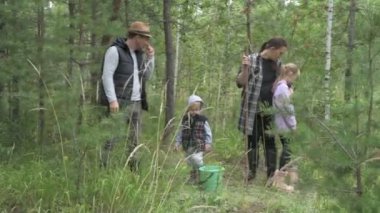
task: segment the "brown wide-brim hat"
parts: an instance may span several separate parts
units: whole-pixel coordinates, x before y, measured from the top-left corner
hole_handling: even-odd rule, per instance
[[[143,22],[139,21],[135,21],[130,25],[128,29],[128,33],[132,33],[143,36],[151,38],[152,37],[150,33],[150,29],[149,25]]]

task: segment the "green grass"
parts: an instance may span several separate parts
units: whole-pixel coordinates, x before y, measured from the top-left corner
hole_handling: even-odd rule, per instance
[[[233,133],[220,141],[216,138],[214,151],[205,158],[206,163],[223,165],[225,169],[222,192],[216,194],[203,192],[196,186],[186,184],[189,168],[183,160],[183,153],[174,152],[170,149],[157,147],[153,139],[145,137],[146,147],[141,149],[142,167],[138,174],[130,172],[124,161],[119,160],[106,169],[99,168],[99,162],[98,153],[101,148],[100,144],[77,152],[74,145],[69,142],[63,142],[66,156],[60,158],[60,145],[46,145],[44,155],[31,151],[23,154],[21,150],[13,155],[13,161],[0,165],[0,204],[2,212],[129,212],[253,212],[296,212],[309,212],[318,206],[315,193],[299,193],[289,194],[265,187],[264,171],[260,172],[257,182],[251,185],[245,185],[243,175],[244,166],[241,162],[241,145],[232,145],[237,142]],[[123,159],[123,151],[118,150],[113,153],[115,159]],[[226,152],[224,147],[231,147],[231,152]],[[67,179],[63,168],[64,164],[67,169]],[[303,200],[303,204],[299,205],[299,200]]]

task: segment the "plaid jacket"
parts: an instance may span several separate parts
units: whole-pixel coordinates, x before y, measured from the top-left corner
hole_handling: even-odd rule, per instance
[[[207,117],[206,117],[202,115],[196,114],[192,116],[185,115],[182,120],[182,143],[183,149],[187,151],[190,149],[190,150],[199,151],[204,151],[205,149],[205,122],[207,122]]]
[[[263,76],[262,59],[258,53],[254,53],[249,56],[250,57],[251,65],[249,68],[249,72],[248,83],[246,83],[243,89],[242,95],[241,108],[238,126],[238,129],[246,135],[251,135],[253,130],[254,122],[256,113],[260,111],[258,103],[259,98],[262,85]],[[281,68],[281,61],[277,59],[277,66]],[[243,85],[238,85],[239,88]],[[241,69],[238,75],[239,76]]]
[[[249,72],[248,83],[244,86],[242,95],[241,108],[238,126],[238,129],[245,134],[248,135],[252,134],[254,123],[255,115],[258,110],[258,106],[257,106],[261,88],[263,76],[262,65],[262,60],[257,53],[254,53],[249,56],[250,57],[251,65],[249,68]]]

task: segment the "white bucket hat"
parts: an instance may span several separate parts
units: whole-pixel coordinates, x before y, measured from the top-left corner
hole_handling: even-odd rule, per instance
[[[199,96],[195,95],[191,95],[188,99],[188,106],[192,105],[194,102],[201,102],[203,105],[204,102],[203,101]]]

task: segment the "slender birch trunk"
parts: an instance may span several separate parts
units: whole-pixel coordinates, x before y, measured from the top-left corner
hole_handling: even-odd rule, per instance
[[[333,14],[333,9],[334,1],[332,0],[328,0],[327,21],[327,26],[326,47],[326,54],[325,75],[324,79],[325,99],[325,120],[330,120],[331,115],[330,112],[330,101],[331,97],[330,88],[331,68],[331,54],[332,38],[332,34]]]

